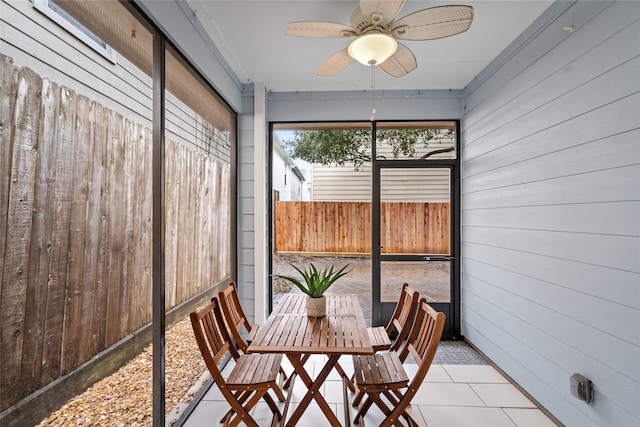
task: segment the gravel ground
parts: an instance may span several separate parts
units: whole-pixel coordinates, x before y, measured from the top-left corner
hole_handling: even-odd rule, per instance
[[[71,399],[58,410],[51,414],[38,425],[43,426],[150,426],[152,422],[152,346],[148,345],[144,351],[112,375],[96,383],[83,393]],[[189,318],[187,317],[166,331],[166,364],[165,368],[166,386],[166,413],[168,414],[180,404],[190,402],[197,392],[192,386],[198,382],[206,368],[193,334]]]

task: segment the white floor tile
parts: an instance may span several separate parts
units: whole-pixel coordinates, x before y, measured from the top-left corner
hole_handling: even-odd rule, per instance
[[[225,401],[206,401],[202,400],[190,415],[184,425],[186,427],[199,427],[213,425],[219,425],[219,421],[230,408],[230,405]]]
[[[333,403],[341,405],[343,404],[343,385],[342,381],[326,381],[324,384],[324,396],[328,403]],[[348,391],[348,399],[353,399],[353,394]]]
[[[535,405],[522,393],[514,386],[511,384],[469,384],[472,389],[476,392],[485,404],[489,407],[500,407],[535,408]]]
[[[427,382],[452,382],[454,381],[442,365],[431,365],[424,381]],[[407,369],[404,370],[408,371]]]
[[[426,378],[420,387],[409,410],[421,426],[436,427],[456,427],[460,426],[487,427],[554,427],[554,423],[523,394],[492,367],[487,365],[432,365]],[[188,427],[196,427],[217,425],[217,422],[230,407],[223,397],[218,387],[214,383],[184,425]],[[344,412],[342,382],[334,371],[329,378],[320,390],[339,420],[343,422]],[[330,425],[314,400],[298,424],[312,427]],[[265,402],[260,402],[252,412],[259,425],[269,425],[272,414]],[[301,380],[297,378],[293,388],[289,417],[307,390]],[[373,406],[365,416],[365,424],[369,426],[379,425],[385,417],[377,407]],[[313,356],[313,360],[307,362],[306,367],[314,377],[326,360],[323,356]],[[406,364],[405,369],[412,379],[417,365]],[[345,358],[343,366],[350,374],[353,365]],[[291,372],[291,365],[286,361],[282,361],[286,371]],[[357,410],[349,406],[352,422]],[[224,370],[228,375],[234,363],[230,363]],[[350,391],[347,399],[352,400],[354,396]],[[278,406],[282,409],[285,405],[278,402]]]
[[[291,402],[300,402],[306,394],[308,390],[307,388],[300,378],[296,378],[293,388],[291,391],[293,394],[291,398]],[[320,393],[324,393],[324,383],[320,389]]]
[[[413,399],[412,403],[418,405],[423,405],[434,406],[438,405],[447,406],[485,406],[485,404],[471,388],[468,384],[452,383],[435,383],[423,382]]]
[[[203,398],[203,400],[220,400],[224,401],[225,400],[218,386],[215,383],[211,385],[211,386]]]
[[[454,382],[475,383],[508,383],[510,382],[493,367],[489,365],[442,365],[446,372],[450,375]]]
[[[350,356],[342,356],[339,361],[340,366],[341,366],[348,377],[351,377],[354,371],[352,360]],[[341,380],[341,377],[335,369],[333,369],[327,378],[327,380],[338,381],[336,380]],[[318,365],[318,371],[322,369],[322,365]]]
[[[306,408],[304,413],[296,425],[308,427],[323,427],[331,425],[318,405],[314,401]],[[342,406],[339,407],[335,404],[328,404],[340,422],[344,424],[344,418]],[[292,403],[289,409],[287,420],[298,406]]]
[[[425,406],[419,406],[428,427],[517,427],[500,408],[468,407]]]
[[[556,424],[544,414],[541,410],[537,409],[504,408],[503,410],[515,423],[519,427],[556,427]]]
[[[377,406],[373,405],[368,411],[364,418],[364,426],[378,426],[387,418]],[[424,418],[422,413],[417,405],[411,405],[407,410],[411,417],[417,422],[419,426],[423,427],[427,427],[427,424]],[[352,411],[351,421],[352,425],[354,421],[357,410]],[[402,425],[407,425],[406,419],[401,418]]]

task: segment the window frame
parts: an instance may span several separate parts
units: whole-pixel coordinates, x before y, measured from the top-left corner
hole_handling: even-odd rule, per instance
[[[112,63],[116,66],[118,56],[117,52],[108,44],[67,13],[63,11],[61,7],[52,0],[34,0],[34,8],[46,16],[81,41],[86,45]]]

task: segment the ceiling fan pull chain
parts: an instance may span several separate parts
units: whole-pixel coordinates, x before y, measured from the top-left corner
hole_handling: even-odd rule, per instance
[[[376,112],[375,105],[375,65],[370,65],[371,69],[372,79],[372,110],[370,118],[370,121],[374,122],[374,116]]]

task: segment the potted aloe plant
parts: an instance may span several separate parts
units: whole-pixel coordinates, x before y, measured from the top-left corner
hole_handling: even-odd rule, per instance
[[[311,317],[323,317],[326,313],[326,300],[325,293],[333,283],[351,271],[346,269],[351,266],[348,264],[339,270],[335,270],[333,265],[320,270],[312,263],[306,268],[299,268],[293,264],[289,263],[292,267],[300,273],[303,279],[301,282],[297,277],[275,274],[273,276],[287,280],[297,286],[301,291],[307,295],[307,315]]]

